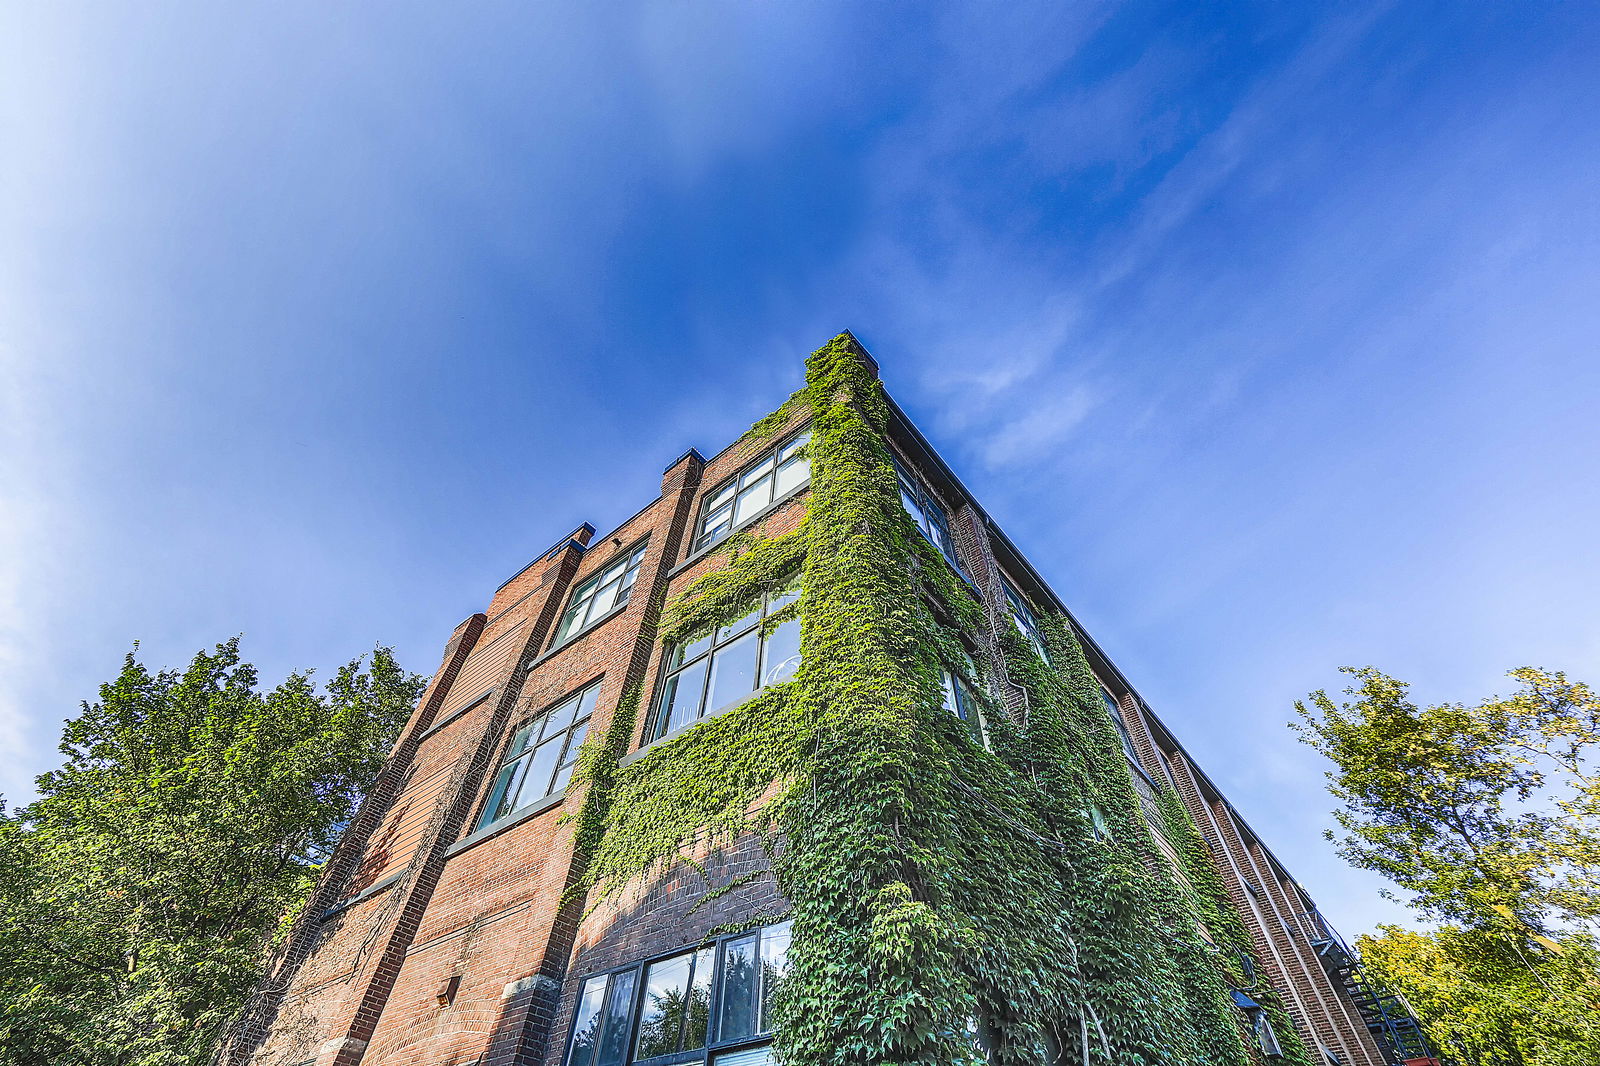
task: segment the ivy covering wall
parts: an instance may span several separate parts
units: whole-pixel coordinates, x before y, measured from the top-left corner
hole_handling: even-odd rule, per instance
[[[844,334],[809,358],[806,387],[750,433],[774,434],[804,409],[812,416],[811,483],[804,523],[782,537],[730,537],[725,567],[703,578],[667,608],[662,637],[667,644],[744,615],[759,596],[801,575],[801,599],[764,622],[769,628],[800,612],[802,663],[796,677],[617,766],[634,734],[642,693],[628,691],[608,733],[585,752],[580,774],[589,784],[577,816],[588,875],[580,890],[604,896],[687,857],[694,845],[761,833],[795,924],[789,974],[780,993],[778,1051],[785,1064],[969,1063],[1022,1064],[1247,1064],[1259,1060],[1230,988],[1247,984],[1248,939],[1217,878],[1204,843],[1176,795],[1164,796],[1165,828],[1184,860],[1186,878],[1175,877],[1156,848],[1098,686],[1070,625],[1060,615],[1039,611],[1049,662],[960,579],[903,512],[884,434],[888,411],[881,385]],[[1008,687],[1021,714],[983,694],[988,751],[941,705],[940,668],[964,671],[984,694]],[[1250,993],[1270,1006],[1287,1062],[1309,1066],[1303,1047],[1267,992]],[[968,657],[969,642],[979,634],[1000,658]]]

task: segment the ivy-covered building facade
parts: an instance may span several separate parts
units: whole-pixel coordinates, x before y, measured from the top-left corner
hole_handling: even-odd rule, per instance
[[[584,524],[523,568],[454,631],[436,673],[380,778],[217,1057],[227,1066],[499,1066],[731,1066],[911,1063],[1011,1066],[1329,1064],[1377,1066],[1430,1060],[1401,1004],[1372,987],[1318,910],[884,391],[875,362],[845,333],[808,359],[806,387],[712,459],[692,450],[666,467],[659,497],[603,537]]]

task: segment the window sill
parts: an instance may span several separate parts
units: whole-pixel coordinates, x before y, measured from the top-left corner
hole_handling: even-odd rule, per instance
[[[450,846],[445,853],[447,858],[452,857],[519,825],[562,804],[565,797],[565,788],[548,796],[529,807],[480,829]]]
[[[735,534],[763,520],[805,492],[810,488],[810,478],[747,519],[738,526],[730,529],[726,534],[709,544],[694,551],[667,574],[669,580],[712,553],[722,546]]]
[[[417,742],[420,743],[459,720],[470,711],[480,706],[488,699],[494,695],[498,686],[490,688],[471,700],[459,709],[432,725],[417,737]]]
[[[323,911],[318,920],[320,922],[325,922],[392,887],[407,872],[403,869],[374,883],[351,897],[340,901]]]
[[[590,623],[582,630],[570,636],[563,642],[552,647],[529,663],[528,668],[532,669],[542,664],[560,652],[573,646],[614,618],[624,613],[635,602],[630,595],[629,601],[612,609]]]

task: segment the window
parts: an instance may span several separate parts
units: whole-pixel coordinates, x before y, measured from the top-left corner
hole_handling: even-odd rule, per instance
[[[567,1066],[622,1066],[630,1061],[663,1065],[704,1062],[709,1048],[712,1066],[764,1066],[773,1062],[770,1047],[773,1032],[772,995],[785,972],[792,927],[786,922],[723,938],[713,945],[586,980],[580,996],[567,1058]]]
[[[898,480],[902,505],[924,536],[936,547],[963,578],[968,577],[960,562],[949,528],[947,516],[943,508],[933,497],[929,489],[903,465],[898,458],[891,456]]]
[[[799,598],[798,579],[782,591],[765,595],[759,605],[742,619],[673,648],[664,660],[670,672],[662,688],[654,735],[662,736],[742,701],[758,689],[791,679],[800,664],[800,621],[792,616],[771,627],[762,623]]]
[[[1237,1006],[1245,1015],[1249,1023],[1258,1047],[1266,1057],[1275,1059],[1283,1057],[1284,1052],[1273,1028],[1265,1008],[1242,991],[1233,990],[1232,996]],[[1332,1056],[1329,1061],[1336,1064],[1339,1060]],[[1328,1053],[1326,1047],[1323,1052]]]
[[[810,438],[809,430],[796,435],[767,453],[705,498],[702,505],[701,516],[694,543],[694,551],[714,543],[755,516],[773,502],[782,498],[809,480],[810,468],[804,449]]]
[[[629,554],[615,561],[577,587],[558,628],[552,647],[559,646],[613,611],[627,603],[646,547],[642,543]]]
[[[941,681],[943,693],[943,707],[967,725],[975,741],[986,746],[980,703],[965,678],[945,668],[941,668]]]
[[[517,731],[512,740],[479,822],[479,828],[483,828],[565,788],[571,776],[598,697],[600,685],[596,682],[563,700]]]
[[[1002,580],[1002,588],[1009,605],[1014,622],[1018,630],[1031,644],[1039,656],[1048,662],[1049,658],[1042,635],[1039,629],[1037,619],[1028,603],[1009,581]]]
[[[1089,822],[1091,832],[1095,840],[1099,842],[1110,842],[1112,836],[1103,812],[1097,805],[1091,804],[1084,809],[1084,813]]]
[[[1130,734],[1117,702],[1108,690],[1101,688],[1102,698],[1108,716],[1117,732],[1124,751],[1129,761],[1136,767],[1141,766]]]

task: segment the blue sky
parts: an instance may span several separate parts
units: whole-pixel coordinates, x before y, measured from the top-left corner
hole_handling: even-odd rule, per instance
[[[653,496],[662,466],[689,446],[715,451],[799,385],[804,354],[849,327],[878,355],[889,387],[1133,681],[1348,933],[1399,912],[1331,854],[1320,764],[1284,728],[1297,695],[1340,682],[1337,665],[1371,663],[1413,681],[1423,699],[1473,699],[1506,687],[1503,670],[1534,663],[1600,681],[1599,463],[1600,175],[1600,14],[1581,4],[921,5],[882,3],[8,5],[0,20],[0,793],[19,801],[53,760],[57,729],[138,639],[147,661],[170,665],[235,632],[265,671],[331,666],[381,641],[429,673],[451,628],[532,555],[584,519],[604,529]]]

